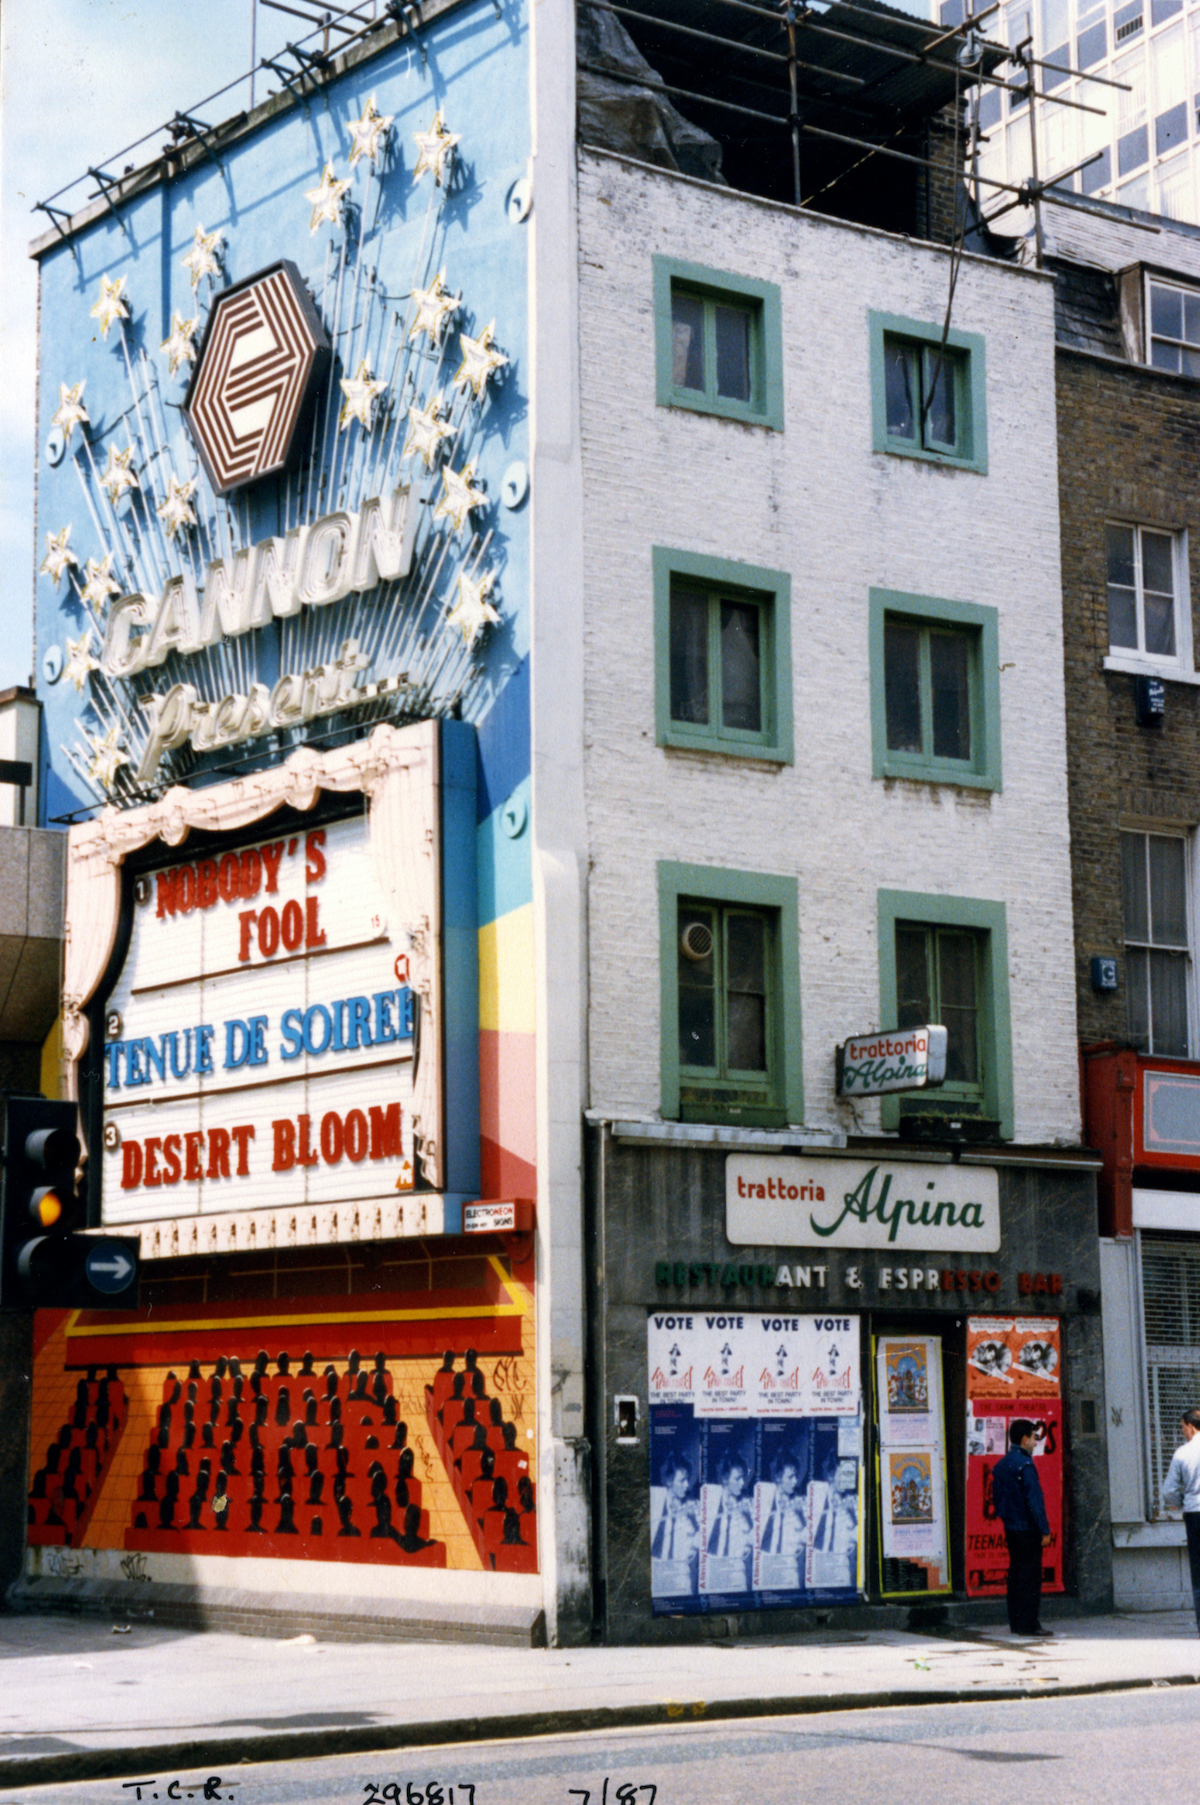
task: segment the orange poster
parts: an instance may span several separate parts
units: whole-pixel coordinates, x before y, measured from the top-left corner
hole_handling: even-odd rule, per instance
[[[972,1398],[999,1398],[1036,1401],[1060,1396],[1061,1332],[1058,1318],[1018,1318],[982,1317],[968,1320],[968,1389]]]

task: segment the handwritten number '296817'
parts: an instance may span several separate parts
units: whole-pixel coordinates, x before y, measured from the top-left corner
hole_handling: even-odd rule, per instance
[[[388,1805],[455,1805],[455,1790],[453,1786],[447,1788],[437,1782],[427,1782],[423,1788],[410,1783],[391,1782],[381,1787],[372,1782],[365,1783],[363,1791],[367,1795],[363,1805],[380,1805],[381,1801]],[[460,1805],[475,1805],[475,1787],[473,1783],[458,1782]]]

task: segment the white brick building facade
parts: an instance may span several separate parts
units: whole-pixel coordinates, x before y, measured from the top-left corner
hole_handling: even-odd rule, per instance
[[[883,889],[1002,902],[1007,919],[1015,1141],[1079,1142],[1079,1117],[1065,767],[1051,284],[1034,274],[967,256],[958,270],[952,324],[986,343],[987,473],[873,451],[868,316],[871,310],[942,326],[952,263],[946,250],[776,206],[603,154],[582,152],[579,178],[581,411],[584,491],[586,774],[589,843],[590,1106],[606,1115],[655,1116],[660,1110],[660,1033],[660,974],[656,860],[789,875],[797,879],[805,1126],[861,1133],[879,1129],[878,1103],[839,1104],[834,1091],[834,1045],[881,1022],[876,893]],[[651,548],[658,544],[788,573],[795,746],[790,764],[656,744]],[[873,776],[868,648],[869,593],[874,589],[980,604],[998,611],[1001,789]],[[780,285],[782,304],[783,431],[656,404],[653,253]]]

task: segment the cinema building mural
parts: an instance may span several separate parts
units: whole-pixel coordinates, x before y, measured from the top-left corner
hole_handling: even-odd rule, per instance
[[[25,1588],[109,1597],[138,1585],[166,1610],[218,1612],[235,1591],[253,1614],[473,1628],[528,1639],[541,1621],[545,1502],[540,1414],[530,778],[526,54],[491,7],[432,4],[419,31],[385,21],[230,125],[195,135],[41,237],[38,680],[44,715],[43,817],[68,829],[62,1092],[80,1102],[93,1223],[141,1236],[139,1309],[37,1313]]]

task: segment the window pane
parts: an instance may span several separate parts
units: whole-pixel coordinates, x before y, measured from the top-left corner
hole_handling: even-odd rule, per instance
[[[953,446],[956,442],[956,401],[955,360],[950,352],[943,353],[939,347],[926,348],[925,357],[927,392],[929,398],[924,438],[940,445]]]
[[[1109,635],[1110,644],[1115,647],[1137,649],[1136,599],[1134,591],[1118,588],[1110,584],[1107,591],[1108,605]]]
[[[678,911],[679,1060],[682,1065],[712,1068],[715,1064],[715,934],[717,925],[712,911],[681,904]]]
[[[1149,986],[1148,953],[1142,948],[1127,948],[1125,963],[1129,1038],[1137,1049],[1143,1051],[1149,1050]]]
[[[1105,531],[1107,581],[1111,585],[1133,588],[1135,583],[1134,536],[1132,528],[1107,525]]]
[[[1126,940],[1143,941],[1149,940],[1149,918],[1147,902],[1146,855],[1145,849],[1146,835],[1123,833],[1121,838],[1123,920]]]
[[[897,1026],[902,1028],[924,1024],[932,1020],[927,953],[927,934],[925,928],[896,925]]]
[[[1170,595],[1173,591],[1173,574],[1172,541],[1169,535],[1142,530],[1141,538],[1143,573],[1143,582],[1146,590]]]
[[[1148,954],[1149,964],[1152,1035],[1151,1052],[1162,1056],[1187,1058],[1188,1053],[1187,1010],[1186,990],[1187,974],[1187,955],[1156,952]]]
[[[884,674],[887,745],[889,750],[920,753],[922,748],[919,676],[920,660],[920,628],[889,618],[885,623]]]
[[[765,924],[762,917],[732,912],[727,918],[727,951],[728,985],[730,990],[765,993]]]
[[[884,359],[887,431],[890,436],[908,439],[915,438],[916,353],[911,349],[885,340]]]
[[[1171,288],[1152,282],[1151,287],[1151,334],[1166,336],[1177,339],[1182,337],[1182,291]]]
[[[1173,598],[1147,592],[1144,598],[1145,636],[1145,651],[1158,656],[1169,657],[1176,655]]]
[[[1134,534],[1131,528],[1108,525],[1105,530],[1106,564],[1108,592],[1109,639],[1112,646],[1136,649],[1138,644],[1135,581]]]
[[[1184,337],[1190,344],[1200,344],[1200,294],[1188,293],[1184,298]]]
[[[977,992],[976,983],[976,942],[973,936],[960,933],[941,933],[938,937],[939,963],[939,1012],[941,1021],[948,1031],[947,1078],[950,1082],[979,1083]]]
[[[690,724],[707,724],[709,720],[708,677],[708,600],[703,594],[672,589],[670,603],[670,712],[672,720]]]
[[[728,1066],[731,1070],[766,1071],[766,929],[763,917],[730,913],[726,919]]]
[[[757,732],[762,730],[760,636],[760,610],[755,604],[722,601],[721,606],[721,663],[723,724],[728,728]]]
[[[765,998],[731,993],[728,1000],[728,1066],[730,1070],[766,1072]]]
[[[672,290],[673,376],[674,387],[703,391],[704,387],[703,334],[703,303],[699,298]]]
[[[1188,939],[1186,916],[1185,845],[1183,839],[1151,834],[1148,838],[1151,939],[1156,945],[1186,947]]]
[[[751,397],[750,374],[750,346],[751,316],[747,310],[717,304],[715,309],[716,361],[717,391],[720,396],[748,402]]]
[[[930,670],[931,674],[933,749],[934,756],[966,760],[971,757],[970,713],[970,646],[965,634],[930,633]]]

